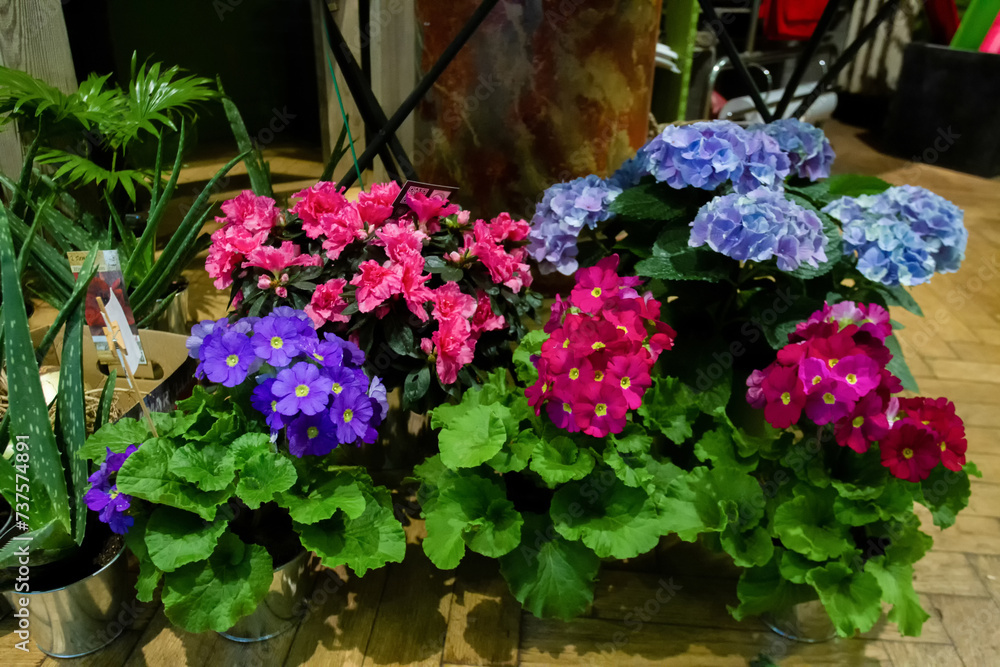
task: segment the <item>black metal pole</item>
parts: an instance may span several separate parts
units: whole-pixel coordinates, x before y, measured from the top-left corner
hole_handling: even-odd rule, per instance
[[[434,64],[387,122],[382,124],[377,134],[358,160],[360,167],[365,169],[384,144],[393,137],[395,132],[422,99],[496,5],[500,0],[484,0]],[[348,187],[353,184],[356,177],[352,170],[338,183]]]
[[[702,20],[707,23],[709,27],[716,36],[740,77],[748,88],[756,109],[762,117],[765,123],[773,120],[770,112],[750,74],[740,56],[739,51],[723,26],[715,10],[711,0],[698,0],[702,11]]]
[[[371,27],[370,15],[371,11],[371,0],[359,0],[358,4],[359,8],[359,23],[361,58],[361,68],[365,81],[369,88],[371,87],[372,76],[371,65],[371,37],[370,33]],[[368,123],[365,123],[365,135],[366,145],[371,140],[372,130]]]
[[[839,74],[854,58],[862,46],[873,37],[879,26],[898,9],[899,0],[890,0],[882,6],[873,18],[859,33],[857,37],[846,49],[819,81],[814,88],[801,102],[792,116],[800,119],[816,100],[831,84]]]
[[[807,68],[826,34],[839,8],[840,0],[829,0],[805,49],[800,55],[780,101],[775,110],[774,118],[779,119],[783,117]],[[854,2],[848,1],[848,8]]]

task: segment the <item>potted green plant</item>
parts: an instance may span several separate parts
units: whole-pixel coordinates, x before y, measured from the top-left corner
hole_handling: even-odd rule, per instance
[[[95,270],[95,253],[91,253],[52,326],[36,349],[32,343],[20,281],[21,263],[15,255],[7,210],[0,207],[0,268],[3,296],[0,339],[8,382],[17,389],[9,394],[9,406],[0,423],[0,493],[11,505],[15,530],[0,537],[0,591],[20,617],[30,604],[30,639],[43,651],[54,656],[71,657],[95,651],[116,638],[107,631],[127,600],[125,588],[126,564],[121,556],[123,543],[89,516],[83,499],[87,482],[87,466],[74,455],[84,446],[86,426],[82,383],[83,297]],[[39,368],[60,330],[64,333],[54,428],[49,419],[49,411],[41,385]],[[29,632],[21,627],[20,642],[28,649]],[[108,418],[106,409],[101,409],[97,420]],[[111,407],[105,391],[103,405]]]
[[[386,489],[374,484],[364,468],[341,464],[343,450],[374,439],[388,409],[384,385],[363,371],[364,355],[354,344],[329,334],[320,338],[305,312],[285,307],[266,315],[196,326],[188,345],[199,362],[197,374],[211,383],[179,403],[176,412],[154,414],[155,435],[144,422],[123,419],[94,433],[80,454],[99,465],[86,501],[115,532],[121,532],[140,563],[139,600],[149,601],[161,581],[164,610],[171,621],[192,632],[213,630],[238,641],[264,640],[294,625],[307,587],[308,552],[313,552],[326,567],[346,565],[359,575],[404,556],[405,538]]]

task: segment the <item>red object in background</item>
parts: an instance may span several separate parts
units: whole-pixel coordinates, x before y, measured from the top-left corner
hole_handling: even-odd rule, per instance
[[[950,44],[956,32],[960,22],[957,7],[954,0],[924,0],[924,6],[934,43],[945,45]]]
[[[763,19],[764,33],[768,39],[778,41],[797,41],[810,39],[827,4],[828,0],[763,0],[760,7],[759,17]]]

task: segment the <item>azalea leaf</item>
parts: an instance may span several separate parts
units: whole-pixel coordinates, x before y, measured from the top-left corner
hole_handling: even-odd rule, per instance
[[[522,533],[524,540],[520,547],[500,558],[500,569],[514,596],[524,608],[539,618],[555,618],[569,620],[582,614],[592,602],[595,582],[601,561],[595,553],[581,543],[567,540],[556,534],[547,517],[528,513]]]
[[[866,632],[872,628],[882,615],[882,590],[876,577],[869,572],[855,572],[841,562],[831,562],[825,566],[813,569],[806,575],[806,579],[816,590],[834,625],[841,636],[848,637],[859,631]]]
[[[261,545],[243,543],[235,534],[227,532],[221,536],[215,550],[208,559],[191,563],[164,575],[162,597],[166,616],[172,622],[190,632],[199,633],[209,630],[224,632],[233,626],[238,620],[254,611],[264,599],[273,581],[272,559]]]
[[[193,513],[161,505],[152,511],[145,527],[144,541],[148,556],[156,567],[165,572],[171,572],[184,565],[209,558],[215,550],[220,537],[226,530],[232,514],[221,509],[213,521],[206,521]]]
[[[587,481],[570,483],[559,489],[553,497],[550,512],[556,531],[568,540],[580,540],[601,558],[632,558],[648,551],[656,546],[662,533],[655,505],[645,491],[627,486],[616,478],[610,488],[596,485]],[[596,488],[601,491],[598,495],[590,492]]]
[[[272,501],[276,494],[289,490],[298,478],[294,465],[285,457],[269,452],[257,454],[242,465],[236,490],[237,496],[252,510],[258,509],[262,504]]]
[[[550,440],[546,439],[539,439],[533,451],[530,463],[530,469],[539,475],[550,489],[570,481],[583,479],[593,470],[595,461],[592,451],[585,447],[579,447],[573,439],[565,435],[560,435]]]

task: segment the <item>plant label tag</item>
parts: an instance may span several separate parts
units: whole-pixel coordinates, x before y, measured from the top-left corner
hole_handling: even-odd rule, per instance
[[[406,196],[411,193],[419,193],[429,197],[435,197],[448,200],[453,192],[457,191],[458,187],[432,184],[416,181],[406,181],[400,191],[393,203],[393,217],[398,217],[409,210],[406,201]]]
[[[96,258],[97,272],[88,288],[85,303],[85,319],[97,352],[97,357],[100,362],[111,365],[119,360],[112,353],[103,328],[111,324],[105,322],[97,303],[98,297],[103,300],[110,316],[117,322],[125,343],[126,358],[136,365],[130,369],[134,372],[138,366],[147,364],[132,310],[125,292],[121,264],[116,250],[103,250],[98,252]],[[71,270],[77,277],[89,253],[84,251],[67,253]],[[117,311],[112,313],[113,304],[117,307]]]

